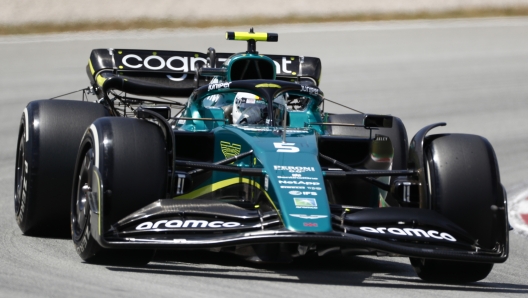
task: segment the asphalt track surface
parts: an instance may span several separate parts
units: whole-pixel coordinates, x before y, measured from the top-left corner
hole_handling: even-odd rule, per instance
[[[13,180],[17,131],[23,107],[31,100],[50,97],[86,87],[88,83],[84,69],[91,49],[105,47],[193,50],[206,51],[207,47],[214,46],[219,51],[242,51],[245,43],[224,41],[224,30],[245,30],[249,28],[215,28],[201,31],[167,31],[10,37],[0,37],[0,186],[0,297],[87,297],[106,296],[139,297],[319,297],[382,296],[399,297],[446,296],[452,297],[521,296],[528,294],[528,239],[511,232],[510,257],[506,263],[497,265],[484,281],[468,284],[435,284],[423,282],[415,276],[407,258],[369,257],[326,258],[301,260],[287,266],[255,266],[233,257],[207,252],[178,252],[161,254],[146,267],[111,267],[86,264],[78,257],[69,239],[39,238],[23,236],[15,223],[13,208]],[[409,137],[422,127],[430,123],[446,121],[448,127],[436,129],[432,133],[462,132],[482,135],[490,140],[497,152],[503,183],[511,196],[528,185],[528,132],[528,18],[509,19],[458,20],[259,27],[257,31],[279,32],[279,44],[257,44],[261,53],[291,54],[322,57],[323,75],[321,86],[327,97],[365,112],[399,115],[407,126]],[[341,108],[327,105],[327,111],[347,112]]]

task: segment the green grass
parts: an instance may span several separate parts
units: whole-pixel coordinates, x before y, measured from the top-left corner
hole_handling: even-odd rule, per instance
[[[227,28],[236,26],[247,25],[253,26],[272,24],[313,23],[363,21],[413,20],[422,19],[472,18],[493,17],[528,16],[528,6],[515,6],[517,7],[501,8],[463,9],[438,12],[431,12],[425,11],[413,13],[382,13],[341,15],[314,17],[309,17],[297,15],[292,15],[285,17],[250,17],[230,19],[196,20],[197,21],[166,19],[141,19],[126,21],[107,21],[93,22],[89,21],[66,23],[61,24],[55,23],[36,23],[14,26],[0,25],[0,35],[31,34],[90,31],[97,30],[120,30],[143,29],[174,28],[204,28],[216,26]]]

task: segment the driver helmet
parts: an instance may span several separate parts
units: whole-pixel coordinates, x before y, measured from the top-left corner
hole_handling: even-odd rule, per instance
[[[232,120],[234,124],[260,124],[264,123],[267,117],[267,108],[266,101],[262,99],[258,96],[250,93],[238,92],[234,100],[232,115]]]

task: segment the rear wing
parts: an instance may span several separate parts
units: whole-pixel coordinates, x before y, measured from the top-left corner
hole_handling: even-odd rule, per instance
[[[138,85],[135,90],[145,90],[139,94],[150,95],[156,88],[165,89],[164,95],[167,91],[175,96],[189,96],[196,87],[208,84],[204,77],[199,77],[200,82],[195,81],[196,69],[202,67],[206,67],[208,55],[203,53],[184,51],[164,51],[117,49],[94,49],[91,53],[87,68],[87,72],[92,85],[102,87],[107,79],[118,77],[129,86]],[[308,82],[308,84],[318,86],[321,75],[321,62],[319,58],[302,56],[280,55],[266,55],[274,61],[277,80],[304,82]],[[216,53],[216,65],[221,65],[234,53]],[[136,93],[131,91],[121,90],[127,92]]]

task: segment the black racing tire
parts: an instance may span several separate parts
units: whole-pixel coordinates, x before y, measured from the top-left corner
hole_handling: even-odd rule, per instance
[[[462,283],[475,282],[486,278],[493,268],[493,264],[489,263],[480,263],[458,262],[438,260],[417,258],[410,258],[410,262],[418,276],[425,281],[432,282],[455,283]]]
[[[108,115],[106,110],[101,104],[67,100],[41,100],[30,102],[24,110],[19,128],[15,173],[14,201],[16,221],[22,232],[27,235],[37,236],[68,237],[70,226],[69,221],[71,188],[78,147],[86,128],[96,119]]]
[[[452,221],[465,230],[476,239],[481,248],[491,249],[499,243],[505,244],[507,240],[507,226],[505,196],[500,180],[499,169],[494,151],[490,143],[480,136],[464,134],[431,135],[426,138],[424,150],[431,201],[431,208]],[[431,281],[472,282],[484,279],[491,271],[493,264],[484,263],[451,262],[411,258],[411,263],[420,278]]]
[[[139,266],[147,264],[154,255],[155,251],[151,249],[137,249],[131,250],[102,248],[93,235],[95,227],[92,227],[93,217],[99,215],[92,212],[87,198],[91,195],[96,195],[94,188],[99,180],[102,188],[99,194],[103,199],[104,204],[103,208],[105,226],[100,228],[102,235],[116,222],[137,210],[155,201],[166,197],[167,163],[167,155],[165,151],[165,142],[161,129],[156,125],[147,121],[129,118],[104,117],[95,121],[86,132],[80,145],[76,166],[71,206],[72,239],[79,256],[87,263],[128,266]],[[85,185],[90,186],[89,190],[83,189]]]

